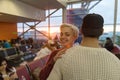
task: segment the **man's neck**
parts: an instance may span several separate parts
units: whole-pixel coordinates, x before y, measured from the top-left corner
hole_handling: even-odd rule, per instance
[[[82,40],[81,44],[79,45],[89,47],[100,48],[101,46],[100,47],[99,42],[97,38],[86,37],[85,36]]]

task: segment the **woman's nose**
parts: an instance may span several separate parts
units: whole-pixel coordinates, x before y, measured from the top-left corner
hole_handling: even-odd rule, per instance
[[[66,36],[64,35],[62,35],[61,38],[66,38]]]

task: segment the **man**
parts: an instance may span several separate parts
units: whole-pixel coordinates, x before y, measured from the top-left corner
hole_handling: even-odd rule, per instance
[[[69,49],[68,49],[64,55],[62,55],[62,58],[58,59],[54,66],[54,67],[50,75],[49,74],[48,80],[120,80],[120,63],[119,59],[104,48],[102,48],[100,47],[98,39],[101,34],[102,36],[103,30],[103,28],[104,20],[102,16],[98,14],[89,14],[84,17],[81,29],[82,37],[83,35],[82,41],[80,46],[76,46]]]

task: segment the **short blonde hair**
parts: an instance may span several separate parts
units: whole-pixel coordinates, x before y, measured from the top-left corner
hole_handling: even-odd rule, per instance
[[[76,39],[78,38],[79,34],[79,30],[77,26],[71,24],[65,23],[64,23],[60,26],[60,30],[65,27],[67,27],[71,28]]]

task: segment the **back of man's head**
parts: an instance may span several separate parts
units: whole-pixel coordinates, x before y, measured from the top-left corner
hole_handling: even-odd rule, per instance
[[[82,30],[82,34],[86,37],[94,37],[98,38],[103,32],[103,28],[104,20],[102,16],[98,14],[93,14],[95,13],[91,14],[88,14],[84,17],[81,30]]]

